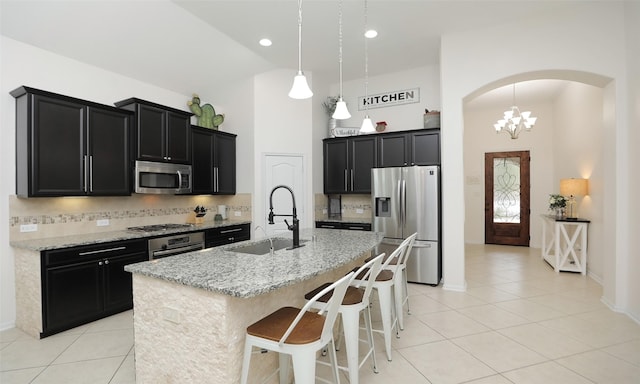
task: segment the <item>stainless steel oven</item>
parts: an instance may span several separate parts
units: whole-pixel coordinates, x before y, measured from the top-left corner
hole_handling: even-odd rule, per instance
[[[191,233],[184,233],[154,238],[148,241],[149,260],[172,256],[196,250],[204,249],[205,244],[203,232],[195,232]]]

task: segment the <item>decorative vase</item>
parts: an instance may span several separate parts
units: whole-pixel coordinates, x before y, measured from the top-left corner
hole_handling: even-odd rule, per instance
[[[564,219],[564,208],[560,207],[559,208],[555,208],[555,218],[558,219]]]
[[[329,136],[330,137],[335,137],[335,128],[339,127],[338,126],[338,120],[333,118],[330,118],[328,122]]]

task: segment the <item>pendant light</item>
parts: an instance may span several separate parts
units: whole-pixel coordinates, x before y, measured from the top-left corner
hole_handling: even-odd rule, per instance
[[[368,39],[369,38],[365,37],[365,95],[364,99],[365,107],[365,117],[363,121],[359,133],[370,133],[375,132],[375,128],[368,114],[368,56]],[[365,26],[364,30],[367,31],[368,21],[367,17],[368,13],[367,0],[364,0],[364,22]]]
[[[302,0],[298,0],[298,70],[297,74],[294,78],[293,85],[288,95],[290,97],[294,99],[306,99],[312,97],[313,93],[309,87],[305,76],[302,71],[302,55],[301,51],[302,47]]]
[[[339,85],[340,89],[339,96],[334,113],[333,112],[332,118],[340,120],[345,119],[349,119],[351,115],[348,110],[346,104],[343,100],[343,50],[342,45],[343,41],[342,28],[342,0],[340,0],[339,3],[339,79],[340,83]]]

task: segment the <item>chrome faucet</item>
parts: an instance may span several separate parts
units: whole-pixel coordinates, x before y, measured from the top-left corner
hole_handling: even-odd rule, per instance
[[[272,255],[274,254],[274,250],[273,241],[269,235],[266,232],[262,226],[258,225],[257,225],[254,230],[257,231],[258,229],[262,230],[262,231],[267,239],[269,240],[270,244],[270,254]]]
[[[300,247],[299,230],[299,221],[297,217],[297,212],[294,193],[293,193],[292,189],[284,185],[278,185],[271,190],[269,201],[269,205],[270,211],[268,216],[268,220],[269,224],[274,224],[274,216],[292,216],[292,225],[289,224],[286,219],[284,221],[287,226],[289,230],[293,231],[293,246],[289,249],[294,249]],[[281,188],[287,189],[290,193],[292,198],[292,202],[293,206],[292,215],[274,214],[273,211],[273,203],[272,198],[275,191]]]

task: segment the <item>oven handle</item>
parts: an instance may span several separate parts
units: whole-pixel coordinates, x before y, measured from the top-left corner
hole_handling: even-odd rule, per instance
[[[176,255],[188,252],[190,251],[204,249],[204,243],[199,243],[190,246],[178,248],[163,250],[153,251],[151,255],[151,260],[160,257],[164,257]]]

